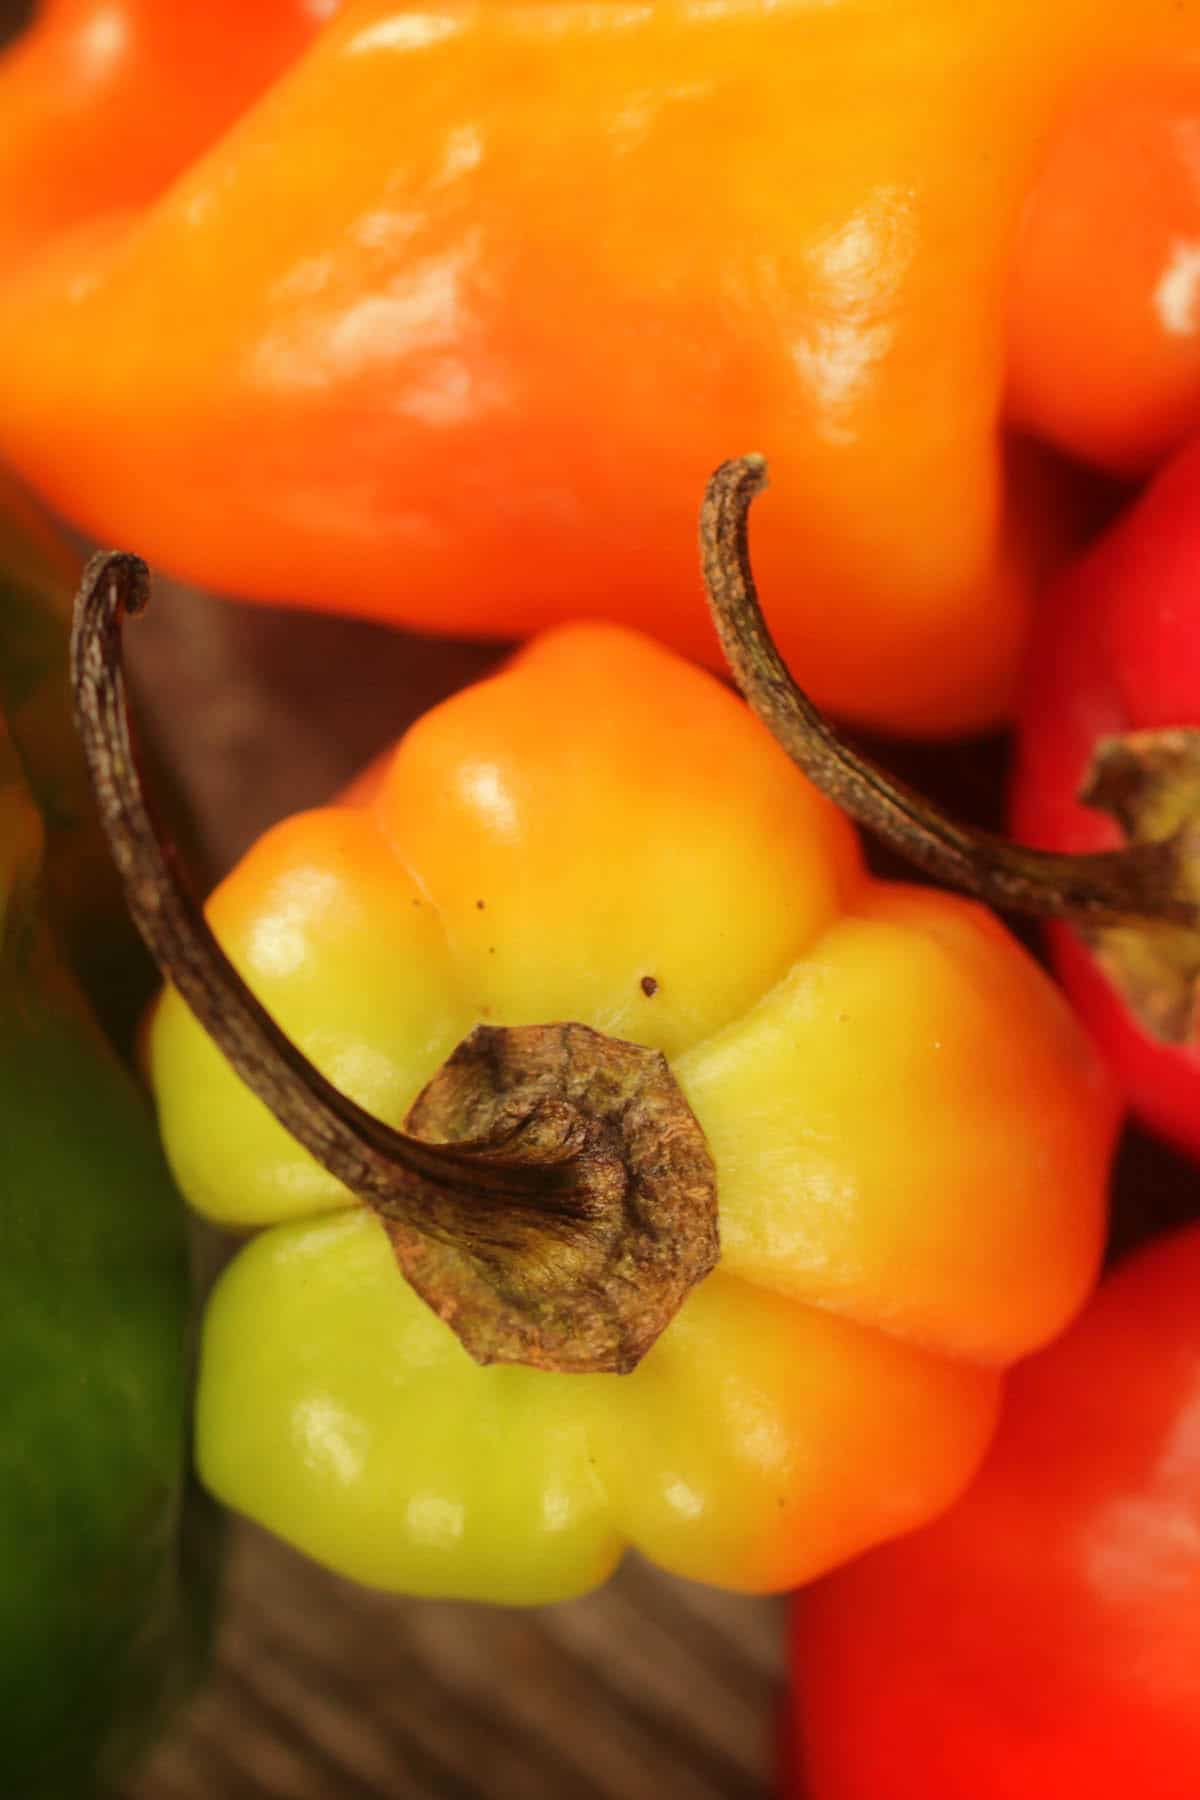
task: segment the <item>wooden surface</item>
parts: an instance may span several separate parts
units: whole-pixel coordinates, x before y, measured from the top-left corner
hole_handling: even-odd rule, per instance
[[[517,1610],[380,1598],[328,1574],[251,1526],[235,1527],[214,1676],[127,1790],[128,1800],[441,1800],[750,1800],[769,1794],[773,1716],[782,1679],[783,1602],[722,1595],[661,1575],[632,1557],[605,1591],[562,1607]],[[498,648],[429,642],[350,622],[236,606],[161,586],[153,608],[126,633],[144,721],[166,749],[196,821],[201,872],[209,879],[224,871],[263,828],[287,811],[324,800],[421,710],[495,663]]]
[[[525,1612],[432,1602],[403,1602],[360,1592],[247,1526],[235,1533],[227,1607],[213,1678],[128,1789],[129,1800],[369,1800],[433,1796],[454,1800],[638,1800],[746,1800],[767,1793],[768,1723],[777,1685],[779,1604],[739,1601],[673,1582],[632,1563],[600,1594],[559,1607]]]

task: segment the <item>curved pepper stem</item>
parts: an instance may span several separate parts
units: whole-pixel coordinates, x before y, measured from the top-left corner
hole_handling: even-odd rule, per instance
[[[704,1136],[661,1054],[571,1023],[504,1029],[479,1026],[453,1053],[412,1105],[403,1132],[374,1117],[334,1087],[292,1043],[229,962],[153,820],[143,792],[130,731],[121,661],[121,618],[146,606],[149,572],[136,556],[106,552],[91,560],[77,598],[71,653],[76,718],[104,823],[134,919],[160,967],[239,1074],[301,1145],[381,1218],[404,1276],[479,1362],[508,1362],[573,1373],[632,1370],[718,1256],[716,1178]]]
[[[1147,743],[1145,734],[1101,743],[1082,800],[1111,810],[1134,840],[1121,849],[1074,856],[1029,848],[961,824],[858,753],[838,735],[792,678],[766,627],[752,572],[747,541],[750,503],[767,483],[766,459],[750,455],[721,464],[708,481],[700,522],[701,560],[710,609],[736,684],[754,711],[814,785],[858,822],[935,879],[969,892],[1001,909],[1068,920],[1086,936],[1138,1015],[1158,1035],[1179,1042],[1192,1030],[1200,965],[1200,733],[1176,731]],[[1131,760],[1141,773],[1136,784],[1130,774]]]

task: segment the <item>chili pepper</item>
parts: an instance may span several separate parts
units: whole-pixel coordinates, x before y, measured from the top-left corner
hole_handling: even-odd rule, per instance
[[[1180,827],[1186,883],[1196,894],[1200,859],[1194,840],[1200,765],[1200,605],[1195,575],[1200,546],[1200,443],[1194,443],[1167,467],[1047,599],[1031,649],[1022,703],[1013,803],[1014,826],[1024,838],[1071,853],[1108,848],[1137,829],[1159,838]],[[1193,1153],[1200,1153],[1200,1061],[1195,986],[1200,964],[1200,929],[1079,935],[1059,925],[1051,928],[1054,959],[1082,1017],[1117,1071],[1134,1107],[1150,1126]]]
[[[780,500],[763,520],[762,558],[783,601],[782,640],[825,706],[891,729],[944,732],[993,721],[1006,709],[1032,594],[1080,531],[1060,470],[1036,450],[1001,440],[1009,266],[1041,142],[1079,84],[1105,73],[1130,80],[1200,47],[1198,0],[1062,0],[1055,6],[926,1],[883,19],[866,0],[689,8],[498,4],[410,10],[392,0],[354,0],[242,123],[117,241],[65,249],[0,292],[0,448],[59,508],[106,540],[131,541],[175,572],[208,586],[473,634],[521,635],[571,613],[597,612],[647,627],[687,652],[713,657],[689,557],[694,492],[729,441],[771,452]],[[1023,364],[1023,408],[1033,410],[1046,354]]]
[[[257,0],[250,11],[238,0],[40,0],[33,23],[0,60],[0,115],[4,120],[4,142],[0,165],[0,266],[7,268],[64,229],[154,200],[175,176],[200,154],[305,46],[321,21],[336,10],[337,0]]]
[[[574,625],[542,637],[499,674],[438,706],[343,800],[272,830],[214,894],[208,913],[235,975],[154,842],[125,748],[116,642],[122,605],[145,597],[142,566],[114,556],[80,596],[80,708],[88,751],[145,932],[173,980],[148,1028],[148,1059],[169,1158],[193,1206],[253,1236],[221,1278],[206,1316],[198,1408],[198,1463],[213,1492],[337,1569],[383,1588],[531,1603],[580,1593],[603,1579],[630,1543],[673,1571],[738,1589],[781,1589],[939,1510],[963,1486],[990,1435],[1002,1366],[1058,1330],[1088,1290],[1100,1248],[1113,1096],[1060,995],[986,912],[952,897],[868,879],[851,832],[721,684],[647,640],[615,626]],[[719,1208],[720,1265],[711,1268],[713,1187]]]
[[[1009,416],[1037,435],[1123,474],[1142,474],[1182,444],[1200,419],[1200,192],[1194,148],[1200,124],[1200,83],[1190,58],[1179,67],[1159,67],[1091,84],[1063,110],[1026,205],[1013,263],[1007,314]]]
[[[1116,1270],[1066,1337],[1012,1373],[996,1442],[967,1496],[938,1523],[871,1554],[800,1597],[794,1613],[794,1793],[819,1800],[1039,1800],[1044,1796],[1192,1800],[1200,1758],[1200,1475],[1195,1428],[1200,1364],[1200,1229],[1193,1227],[1149,1246]]]
[[[76,947],[56,936],[60,920],[79,920],[63,903],[63,875],[95,867],[83,841],[99,829],[74,812],[72,761],[78,754],[67,720],[66,633],[57,637],[57,684],[41,679],[51,638],[25,628],[38,624],[33,585],[54,546],[32,539],[8,509],[3,540],[23,546],[23,567],[0,587],[6,626],[0,661],[3,702],[22,692],[12,737],[0,708],[0,1205],[0,1401],[5,1422],[0,1451],[0,1702],[5,1790],[35,1800],[104,1793],[168,1706],[189,1685],[203,1652],[210,1612],[209,1525],[193,1500],[186,1504],[188,1279],[183,1220],[145,1103],[88,1009],[66,961]],[[127,961],[124,945],[110,937],[105,977]],[[44,820],[33,802],[26,767],[50,805]],[[92,931],[111,929],[98,909]],[[57,712],[59,740],[48,729]]]

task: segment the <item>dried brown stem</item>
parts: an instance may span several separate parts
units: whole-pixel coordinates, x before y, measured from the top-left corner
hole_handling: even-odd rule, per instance
[[[238,1073],[301,1144],[382,1219],[405,1277],[479,1362],[515,1362],[553,1370],[624,1372],[634,1367],[718,1255],[715,1174],[702,1133],[662,1055],[570,1023],[507,1029],[480,1026],[460,1045],[414,1103],[402,1132],[369,1114],[331,1084],[290,1041],[226,958],[146,806],[130,731],[121,661],[121,618],[144,607],[150,587],[146,567],[134,556],[106,552],[91,560],[77,600],[71,653],[77,722],[104,823],[132,914],[158,964]]]
[[[753,454],[721,464],[710,479],[702,508],[700,530],[702,566],[712,615],[735,680],[746,700],[813,784],[862,825],[936,879],[968,891],[1002,909],[1068,919],[1084,929],[1145,924],[1200,929],[1200,910],[1191,863],[1195,836],[1186,826],[1118,850],[1071,856],[1027,848],[961,824],[860,755],[841,739],[790,675],[765,625],[750,565],[747,526],[750,504],[767,482],[765,459]]]

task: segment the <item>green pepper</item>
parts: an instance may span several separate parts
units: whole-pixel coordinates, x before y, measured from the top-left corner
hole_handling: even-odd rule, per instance
[[[68,591],[69,567],[0,502],[13,576],[0,575],[0,1004],[0,1717],[0,1790],[24,1800],[80,1800],[106,1791],[194,1672],[209,1625],[206,1524],[189,1495],[187,1454],[190,1290],[183,1219],[143,1097],[90,1007],[74,967],[90,968],[116,1019],[134,1004],[142,979],[129,925],[110,910],[94,823],[82,790],[68,715],[65,630],[58,594]]]

